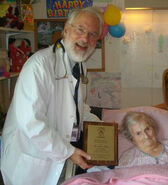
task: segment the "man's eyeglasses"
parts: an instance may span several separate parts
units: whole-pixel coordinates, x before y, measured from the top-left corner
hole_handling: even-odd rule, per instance
[[[70,24],[70,26],[72,26],[75,30],[76,34],[80,35],[78,36],[84,36],[82,35],[88,34],[89,38],[89,39],[94,40],[96,40],[98,37],[98,33],[96,32],[88,32],[86,28],[85,30],[85,28],[81,26],[77,26]]]

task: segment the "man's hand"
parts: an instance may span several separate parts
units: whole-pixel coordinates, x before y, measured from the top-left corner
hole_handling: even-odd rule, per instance
[[[75,152],[70,156],[70,160],[74,163],[81,167],[83,169],[87,169],[92,167],[94,165],[91,165],[87,164],[86,159],[88,160],[92,159],[90,158],[92,157],[85,152],[84,151],[77,148],[75,148]]]

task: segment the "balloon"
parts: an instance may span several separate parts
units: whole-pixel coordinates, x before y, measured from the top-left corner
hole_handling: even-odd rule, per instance
[[[121,13],[120,9],[115,6],[111,5],[108,5],[104,13],[104,20],[106,24],[110,25],[114,25],[119,24],[119,23],[121,19]]]
[[[113,26],[109,26],[108,29],[109,32],[111,36],[118,38],[122,37],[125,33],[125,28],[124,24],[121,23]]]
[[[99,39],[103,39],[107,34],[108,32],[108,26],[105,22],[103,26],[102,32]]]

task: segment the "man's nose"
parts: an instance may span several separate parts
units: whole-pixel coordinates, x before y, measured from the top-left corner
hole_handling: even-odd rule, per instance
[[[88,41],[90,37],[90,36],[89,32],[85,32],[85,34],[84,32],[82,36],[83,40]]]

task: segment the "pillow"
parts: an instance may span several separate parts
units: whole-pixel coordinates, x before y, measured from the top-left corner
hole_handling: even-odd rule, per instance
[[[159,140],[163,140],[168,139],[168,111],[166,110],[150,106],[139,106],[137,107],[132,107],[120,109],[119,110],[105,109],[102,110],[102,120],[106,122],[115,122],[119,124],[120,125],[122,121],[123,118],[127,112],[132,111],[143,112],[152,117],[156,122],[159,130],[158,131],[158,138]],[[133,144],[120,134],[119,133],[118,142],[118,150],[119,156],[126,150],[133,146]]]

